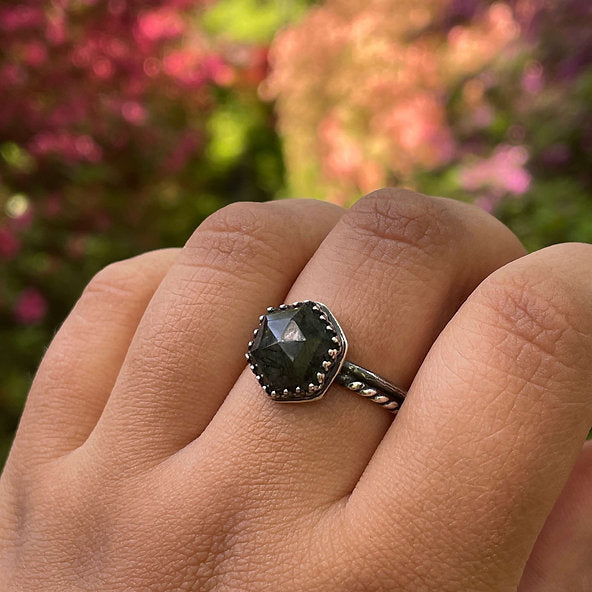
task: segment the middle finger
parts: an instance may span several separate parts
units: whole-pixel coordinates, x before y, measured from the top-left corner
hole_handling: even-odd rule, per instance
[[[326,303],[341,324],[349,341],[348,359],[378,373],[402,387],[407,388],[433,341],[464,300],[483,279],[500,266],[524,254],[524,249],[508,229],[488,214],[472,206],[447,199],[426,197],[409,191],[388,189],[378,191],[363,199],[342,217],[301,273],[288,295],[286,302],[309,299]],[[392,416],[382,408],[335,384],[321,401],[300,405],[276,404],[265,396],[250,371],[246,369],[201,438],[187,447],[205,445],[214,462],[233,459],[232,464],[247,475],[257,475],[257,481],[276,488],[278,484],[317,498],[319,504],[338,499],[351,491],[392,420]]]
[[[135,467],[168,457],[199,435],[216,411],[243,368],[243,342],[250,333],[249,320],[269,298],[273,302],[281,301],[304,265],[342,213],[342,208],[314,200],[281,200],[267,203],[235,203],[218,211],[199,226],[180,253],[177,261],[166,275],[151,301],[138,327],[103,413],[89,439],[89,446],[111,462],[116,458]]]

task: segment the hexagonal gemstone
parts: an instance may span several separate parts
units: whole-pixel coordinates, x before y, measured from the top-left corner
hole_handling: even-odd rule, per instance
[[[263,376],[270,388],[280,393],[285,389],[293,393],[297,387],[305,390],[310,383],[317,384],[317,373],[323,370],[322,362],[328,359],[328,350],[337,347],[332,340],[336,333],[332,330],[327,329],[327,321],[321,318],[319,311],[313,310],[314,302],[305,302],[283,310],[273,311],[264,316],[257,334],[249,351],[250,358],[257,368],[257,373]]]

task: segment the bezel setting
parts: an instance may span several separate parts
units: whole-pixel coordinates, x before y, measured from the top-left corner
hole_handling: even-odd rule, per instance
[[[259,318],[260,323],[253,335],[253,340],[249,342],[246,356],[249,366],[265,393],[276,402],[295,403],[308,402],[322,398],[339,372],[346,356],[348,344],[344,333],[339,324],[325,304],[309,300],[305,300],[287,304],[283,304],[277,307],[268,307],[266,313]],[[258,333],[264,326],[268,319],[273,319],[273,314],[300,308],[308,307],[318,321],[318,328],[323,331],[331,344],[323,355],[318,367],[311,370],[306,382],[290,389],[283,388],[269,380],[265,367],[253,354]]]

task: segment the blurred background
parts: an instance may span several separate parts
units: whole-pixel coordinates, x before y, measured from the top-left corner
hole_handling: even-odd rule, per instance
[[[477,0],[218,0],[0,0],[0,467],[5,457],[32,377],[47,344],[93,273],[110,262],[162,246],[180,246],[204,217],[231,201],[311,196],[349,205],[366,192],[387,185],[398,185],[473,202],[507,222],[531,250],[563,240],[592,241],[592,37],[592,3],[588,0],[510,0],[494,3]]]

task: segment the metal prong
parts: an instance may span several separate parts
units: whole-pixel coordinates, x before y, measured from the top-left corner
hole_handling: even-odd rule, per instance
[[[328,321],[328,319],[326,315],[325,314],[321,314],[320,313],[319,318],[324,321]]]
[[[339,338],[337,336],[333,336],[332,339],[333,342],[339,344]]]
[[[275,307],[267,307],[267,309],[266,309],[268,313],[271,312],[273,312],[275,309]]]
[[[262,322],[264,320],[265,316],[266,315],[262,315],[260,316],[259,317],[259,321]]]
[[[350,389],[356,391],[358,391],[364,387],[364,385],[363,383],[358,381],[355,381],[350,383],[346,386]]]
[[[250,359],[249,354],[250,353],[246,353],[244,354],[246,359],[248,360]]]
[[[308,392],[311,393],[313,393],[316,389],[317,391],[317,386],[312,383],[311,382],[308,386]]]
[[[288,308],[288,305],[284,304],[281,304],[279,308],[282,310],[284,310]]]
[[[388,402],[389,400],[389,398],[383,395],[377,395],[373,397],[372,396],[372,400],[378,403],[383,404]]]
[[[384,405],[382,406],[386,409],[390,410],[394,410],[398,408],[399,406],[398,402],[394,401],[391,401],[391,402]]]
[[[312,310],[317,311],[321,310],[320,309],[318,306],[314,305],[313,304]]]
[[[259,328],[256,328],[253,332],[253,336],[256,336],[259,330]]]
[[[301,392],[301,387],[297,386],[295,389],[295,393],[298,394],[302,393]]]
[[[322,365],[325,370],[327,370],[331,367],[332,363],[332,362],[328,360],[324,360],[326,361],[323,361]]]
[[[274,397],[277,395],[276,391],[274,390],[273,389],[270,393],[271,396]]]
[[[288,389],[284,389],[283,391],[283,395],[286,396],[290,395],[289,394],[289,393]]]
[[[329,324],[325,326],[326,330],[330,331],[331,332],[335,332],[335,331],[332,325]]]
[[[261,376],[260,375],[256,375],[256,379],[259,381],[261,378]]]
[[[265,390],[263,391],[267,393],[268,391],[268,387],[264,385],[263,387],[262,385],[262,389]]]
[[[249,366],[252,371],[254,371],[256,369],[255,365],[251,364],[249,365],[251,366]]]
[[[252,346],[254,342],[252,340],[248,342],[248,346],[249,348],[252,347]]]
[[[323,382],[325,378],[325,374],[321,372],[318,372],[316,376],[319,383],[321,383]]]
[[[329,355],[330,356],[335,359],[337,357],[338,351],[337,349],[331,349],[327,351]]]

